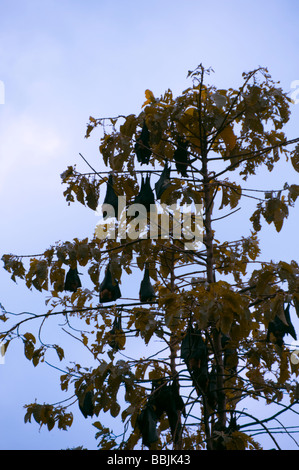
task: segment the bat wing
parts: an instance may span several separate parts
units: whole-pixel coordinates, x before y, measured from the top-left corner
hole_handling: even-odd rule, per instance
[[[181,427],[181,423],[180,416],[177,409],[175,407],[172,407],[167,411],[167,415],[172,436],[174,442],[176,443],[178,440],[180,435]]]
[[[205,359],[207,353],[206,349],[206,345],[201,336],[200,330],[195,330],[191,327],[189,327],[185,336],[182,341],[181,348],[181,357],[187,365],[190,361],[190,359],[194,359],[196,361],[200,360]]]
[[[118,351],[121,347],[120,340],[123,336],[124,333],[122,329],[121,322],[121,317],[120,315],[115,317],[111,331],[109,332],[110,338],[108,343],[111,348],[116,351]]]
[[[100,302],[103,303],[114,301],[121,297],[121,292],[117,281],[116,280],[112,281],[112,277],[109,265],[108,266],[105,275],[104,279],[101,284],[100,287]]]
[[[193,345],[192,333],[193,329],[191,327],[187,329],[187,332],[182,341],[181,346],[181,358],[185,361],[183,362],[187,363],[192,351]]]
[[[145,408],[142,410],[137,419],[137,425],[141,433],[142,437],[142,444],[150,448],[151,444],[158,440],[158,436],[156,427],[157,425],[157,417],[151,405],[147,404]]]
[[[139,297],[141,302],[145,302],[152,301],[156,296],[155,291],[151,283],[150,282],[149,275],[149,271],[147,267],[145,270],[143,279],[140,286]]]
[[[283,343],[283,338],[286,332],[287,327],[277,316],[273,321],[269,322],[267,333],[267,339],[266,337],[267,342],[272,342],[276,344],[281,347],[282,347]]]
[[[94,413],[94,405],[93,400],[94,396],[93,392],[90,390],[85,393],[80,393],[79,398],[79,408],[85,418],[89,417],[88,416],[92,417]]]
[[[174,398],[175,402],[175,406],[177,410],[181,411],[186,418],[186,415],[185,404],[179,393],[179,387],[178,380],[174,380],[172,384],[172,394]]]
[[[150,185],[150,179],[148,175],[144,181],[144,178],[142,177],[141,187],[139,193],[136,197],[134,201],[135,204],[140,204],[144,206],[146,208],[147,212],[150,212],[150,206],[151,204],[155,204],[155,199],[154,194]]]
[[[64,286],[64,290],[67,291],[76,292],[79,287],[81,287],[81,282],[78,273],[77,269],[72,269],[70,268],[66,275],[65,283]]]
[[[155,187],[156,195],[157,199],[161,199],[161,197],[164,191],[169,187],[170,183],[170,173],[171,169],[168,167],[168,163],[167,160],[164,168],[158,181],[156,182]]]
[[[150,212],[150,206],[155,204],[155,199],[153,191],[150,185],[150,178],[148,175],[146,178],[144,190],[144,198],[143,203],[147,209],[147,212]]]
[[[206,362],[203,362],[200,367],[197,367],[192,370],[191,371],[191,376],[193,381],[193,385],[194,385],[199,395],[203,393],[202,392],[206,393],[207,392],[208,382],[208,367]]]
[[[114,190],[113,185],[113,178],[112,174],[110,174],[108,179],[106,193],[104,201],[104,204],[109,204],[113,207],[116,219],[118,216],[118,198]],[[104,209],[103,213],[104,217],[105,217],[107,213]]]
[[[288,324],[287,330],[286,333],[290,334],[293,338],[293,339],[297,340],[297,337],[295,329],[291,321],[290,316],[290,305],[289,303],[284,311],[286,320]]]
[[[215,366],[213,366],[211,371],[209,374],[208,379],[208,383],[207,398],[209,406],[213,409],[216,409],[218,399],[217,392],[217,377],[216,370]]]
[[[188,145],[187,143],[180,140],[178,140],[177,147],[174,153],[174,158],[177,170],[182,176],[187,177],[188,156],[188,152],[187,149]]]
[[[152,153],[151,149],[150,148],[150,135],[149,131],[145,122],[144,122],[143,126],[142,131],[139,138],[137,140],[134,149],[137,156],[137,159],[139,163],[143,164],[147,164],[149,163],[149,159]]]

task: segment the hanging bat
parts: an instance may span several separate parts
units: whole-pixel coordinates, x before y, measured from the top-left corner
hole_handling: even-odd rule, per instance
[[[288,324],[287,331],[286,329],[286,334],[290,334],[293,338],[295,340],[297,340],[297,337],[296,332],[290,318],[290,304],[289,302],[287,306],[284,310],[285,317]]]
[[[168,410],[166,410],[171,431],[172,437],[174,443],[178,442],[181,434],[181,425],[180,412],[186,417],[185,405],[183,400],[179,393],[179,387],[178,380],[173,380],[171,387],[171,398]]]
[[[150,268],[146,267],[144,272],[144,276],[142,281],[141,282],[139,294],[139,298],[141,302],[151,302],[156,296],[155,291],[151,283],[150,284],[149,273],[149,269]]]
[[[164,191],[169,187],[170,183],[170,175],[171,169],[172,168],[168,167],[168,162],[166,161],[164,168],[161,174],[159,179],[156,183],[155,186],[155,190],[157,199],[161,199],[161,197]]]
[[[231,414],[228,428],[227,428],[230,433],[232,433],[238,430],[239,430],[240,426],[237,423],[237,419],[236,414],[232,409],[230,413]]]
[[[108,179],[106,193],[104,201],[104,204],[108,204],[112,206],[114,210],[115,216],[117,219],[118,215],[118,197],[115,192],[113,185],[113,178],[112,174],[110,174]],[[107,215],[107,211],[103,210],[103,213],[104,219]]]
[[[141,186],[139,193],[136,197],[134,201],[134,204],[139,204],[143,205],[146,209],[148,214],[150,211],[150,206],[151,204],[155,204],[155,199],[153,191],[150,185],[150,177],[151,176],[147,175],[145,181],[142,175],[142,179]]]
[[[94,394],[92,390],[85,391],[82,387],[81,387],[77,393],[79,408],[84,417],[87,418],[88,416],[92,417],[94,413]]]
[[[142,444],[150,448],[152,443],[156,442],[158,439],[157,428],[156,430],[157,422],[157,417],[152,405],[149,402],[144,409],[140,413],[137,418],[136,424],[140,431],[142,436]]]
[[[165,412],[167,416],[173,440],[176,444],[179,438],[181,430],[180,412],[182,411],[185,416],[185,407],[184,403],[179,394],[178,389],[178,384],[174,382],[170,385],[168,385],[164,378],[160,380],[154,380],[152,383],[152,393],[150,399],[158,419],[161,418],[162,414]]]
[[[209,406],[214,410],[216,409],[218,401],[217,390],[217,376],[216,367],[217,366],[213,365],[208,377],[207,399]]]
[[[192,378],[193,384],[199,396],[202,394],[207,392],[208,382],[208,365],[207,360],[202,360],[201,363],[200,367],[195,367],[191,370],[189,370],[190,374]]]
[[[230,419],[228,426],[224,425],[218,421],[216,421],[213,427],[213,450],[227,450],[227,444],[229,441],[229,437],[236,431],[237,431],[241,428],[237,424],[236,414],[232,409],[229,414],[231,414]]]
[[[70,268],[66,275],[65,283],[64,285],[64,289],[65,291],[76,292],[78,288],[82,287],[81,286],[81,282],[78,274],[77,268],[74,269]]]
[[[284,310],[284,312],[286,323],[285,323],[276,315],[273,321],[270,322],[268,326],[267,338],[267,342],[271,341],[281,347],[284,343],[283,339],[285,334],[292,335],[293,339],[297,340],[297,336],[293,325],[290,318],[290,311],[289,313],[290,306],[289,302],[287,306]]]
[[[121,322],[121,316],[119,313],[119,315],[115,317],[113,324],[112,330],[110,332],[111,339],[108,343],[111,348],[115,351],[117,351],[121,349],[120,344],[118,340],[123,333]]]
[[[196,367],[199,368],[203,363],[207,361],[207,348],[205,343],[201,335],[201,332],[196,325],[195,330],[192,326],[188,326],[187,332],[182,341],[181,348],[181,357],[184,361],[187,366],[192,370]]]
[[[150,402],[153,404],[157,418],[161,418],[162,414],[165,412],[168,405],[170,396],[169,387],[166,380],[164,379],[157,379],[152,381],[152,389],[151,393]]]
[[[184,177],[187,177],[187,167],[189,163],[189,156],[187,148],[188,148],[188,143],[180,139],[178,139],[177,143],[177,147],[174,153],[174,158],[176,166],[177,171]]]
[[[100,285],[100,303],[102,303],[114,301],[121,297],[121,294],[119,286],[117,281],[115,279],[113,282],[109,264],[108,264],[105,275],[104,279]]]
[[[184,401],[183,400],[179,393],[179,383],[177,379],[174,379],[172,383],[172,394],[173,396],[175,401],[176,409],[182,412],[183,416],[186,417],[186,413]]]
[[[139,163],[144,164],[148,164],[152,152],[150,148],[150,134],[147,126],[145,122],[144,122],[141,133],[136,142],[134,149],[137,156],[137,159]]]
[[[203,392],[205,392],[208,384],[208,352],[206,344],[203,339],[201,335],[201,331],[196,327],[194,330],[192,326],[189,326],[186,334],[182,341],[181,348],[181,357],[184,361],[192,378],[194,385],[199,395]]]

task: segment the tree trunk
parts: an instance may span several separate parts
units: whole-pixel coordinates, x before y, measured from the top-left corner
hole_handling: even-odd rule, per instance
[[[202,150],[201,148],[202,164],[203,185],[204,193],[204,220],[205,236],[206,256],[207,284],[214,283],[213,240],[212,222],[211,224],[213,205],[213,198],[211,190],[211,179],[208,170],[207,148],[205,136],[202,140]],[[226,399],[224,391],[224,371],[222,353],[221,336],[221,332],[217,329],[215,325],[212,325],[212,333],[211,337],[213,342],[217,372],[218,408],[219,419],[217,423],[219,427],[224,428],[226,424]],[[210,451],[214,448],[213,441],[209,442],[209,439],[207,435],[207,447]],[[208,433],[213,435],[213,429]],[[207,422],[207,416],[204,421]]]

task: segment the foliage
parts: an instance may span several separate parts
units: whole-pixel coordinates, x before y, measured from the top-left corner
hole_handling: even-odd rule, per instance
[[[221,242],[215,237],[214,222],[238,210],[241,203],[252,194],[246,184],[261,167],[271,171],[283,155],[298,173],[298,145],[289,150],[299,139],[288,141],[282,129],[290,118],[289,99],[264,67],[245,74],[240,88],[219,89],[205,82],[212,71],[201,66],[187,74],[192,84],[176,98],[169,89],[159,98],[147,89],[141,113],[109,118],[89,118],[85,138],[101,131],[99,150],[109,172],[97,173],[82,156],[93,172],[80,174],[74,166],[69,166],[61,176],[66,200],[70,204],[76,200],[93,211],[97,210],[112,175],[115,194],[126,198],[125,210],[129,210],[139,193],[141,176],[147,173],[156,182],[167,161],[171,168],[170,179],[157,205],[161,206],[202,204],[204,237],[202,246],[195,249],[185,248],[192,222],[181,237],[174,237],[174,224],[168,238],[163,237],[161,215],[157,217],[155,237],[133,236],[132,232],[122,231],[121,237],[115,237],[115,230],[121,231],[121,215],[108,227],[106,237],[99,238],[99,226],[90,238],[56,243],[39,255],[30,257],[6,254],[1,258],[13,281],[21,278],[28,288],[47,293],[47,313],[27,316],[2,332],[1,337],[7,346],[16,338],[23,340],[25,357],[35,366],[44,361],[48,349],[54,349],[60,362],[65,361],[62,345],[44,343],[26,328],[35,321],[44,329],[48,319],[56,315],[65,319],[64,330],[75,337],[91,354],[88,367],[75,362],[71,367],[65,364],[60,380],[62,392],[71,393],[69,405],[29,404],[24,421],[34,420],[51,430],[56,423],[61,430],[72,425],[73,413],[65,411],[77,400],[81,386],[93,393],[93,413],[97,418],[95,425],[100,449],[133,449],[143,445],[138,417],[154,393],[152,385],[160,380],[177,384],[185,407],[185,415],[177,409],[182,432],[174,444],[168,416],[163,411],[157,421],[158,441],[149,444],[150,448],[205,449],[260,449],[251,432],[254,423],[271,437],[279,449],[279,445],[266,424],[275,417],[262,420],[245,413],[241,405],[247,398],[281,405],[282,413],[298,404],[298,366],[292,364],[287,344],[279,345],[267,340],[268,325],[278,316],[285,323],[284,304],[292,304],[292,314],[299,316],[299,266],[296,261],[286,262],[261,261],[258,234],[262,229],[263,220],[280,232],[299,194],[299,185],[285,183],[281,189],[261,191],[252,212],[248,218],[253,227],[240,239]],[[190,324],[199,329],[207,351],[207,363],[201,358],[196,365],[181,360],[180,347]],[[123,290],[127,279],[142,277],[146,265],[157,297],[148,302],[138,301],[139,288],[130,281],[130,291],[137,291],[131,301]],[[113,277],[120,287],[123,297],[107,305],[98,302],[101,285],[108,263]],[[65,274],[70,267],[83,269],[82,286],[71,293],[64,290]],[[105,425],[105,413],[123,424],[124,430],[117,435]],[[147,148],[148,164],[136,159],[136,144]],[[139,134],[146,124],[149,133],[146,145]],[[199,387],[199,371],[207,367],[205,380]],[[72,324],[80,320],[80,329],[74,334]],[[11,317],[3,308],[1,320],[6,321]],[[121,323],[114,329],[114,319],[120,317]],[[213,383],[212,369],[217,374]],[[286,396],[290,403],[284,405]]]

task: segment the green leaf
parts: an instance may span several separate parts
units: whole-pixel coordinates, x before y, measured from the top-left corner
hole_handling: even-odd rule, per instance
[[[96,210],[98,205],[99,196],[99,192],[96,186],[89,184],[86,190],[86,200],[87,206],[93,210]]]
[[[115,402],[111,404],[110,411],[111,416],[115,418],[117,417],[120,411],[120,405],[116,402]]]
[[[289,187],[289,196],[291,199],[294,203],[299,195],[299,185],[294,184]]]
[[[32,360],[33,355],[34,351],[34,346],[32,342],[30,341],[25,341],[24,344],[24,352],[25,356],[28,360]]]
[[[62,391],[67,391],[68,389],[68,388],[70,377],[68,374],[65,374],[60,377],[60,386]]]
[[[54,347],[56,351],[60,361],[64,358],[64,350],[60,347],[58,345],[54,345]]]
[[[37,366],[40,360],[40,359],[43,355],[44,351],[43,347],[39,348],[40,349],[35,350],[32,356],[32,362],[35,367]]]
[[[125,123],[120,126],[120,132],[124,135],[130,138],[132,138],[133,135],[136,131],[136,127],[137,123],[136,116],[133,114],[126,116],[126,118]]]
[[[260,220],[262,209],[263,208],[258,208],[252,215],[250,218],[250,222],[251,221],[253,225],[253,229],[257,232],[261,230],[262,227],[261,226]]]
[[[41,419],[41,415],[42,407],[41,405],[35,404],[34,406],[33,404],[32,414],[34,418],[37,423],[40,423]]]
[[[269,224],[273,222],[277,231],[280,232],[283,224],[284,219],[288,217],[289,210],[287,206],[283,200],[278,198],[275,198],[267,200],[265,208],[263,211],[263,215],[265,219]]]
[[[55,424],[55,419],[51,417],[50,418],[49,417],[47,421],[47,425],[49,432],[52,428],[53,430],[53,428]]]
[[[103,428],[102,424],[98,421],[94,422],[91,424],[98,429],[101,430],[103,430]]]
[[[145,92],[146,101],[143,103],[142,107],[144,107],[149,104],[155,101],[155,98],[152,91],[148,89]]]
[[[29,341],[30,341],[35,344],[36,342],[36,340],[33,334],[28,332],[23,335],[26,340]]]
[[[234,133],[233,129],[231,125],[228,125],[223,129],[219,135],[220,138],[224,141],[226,148],[226,154],[229,155],[231,151],[235,148],[237,141],[236,135]]]

